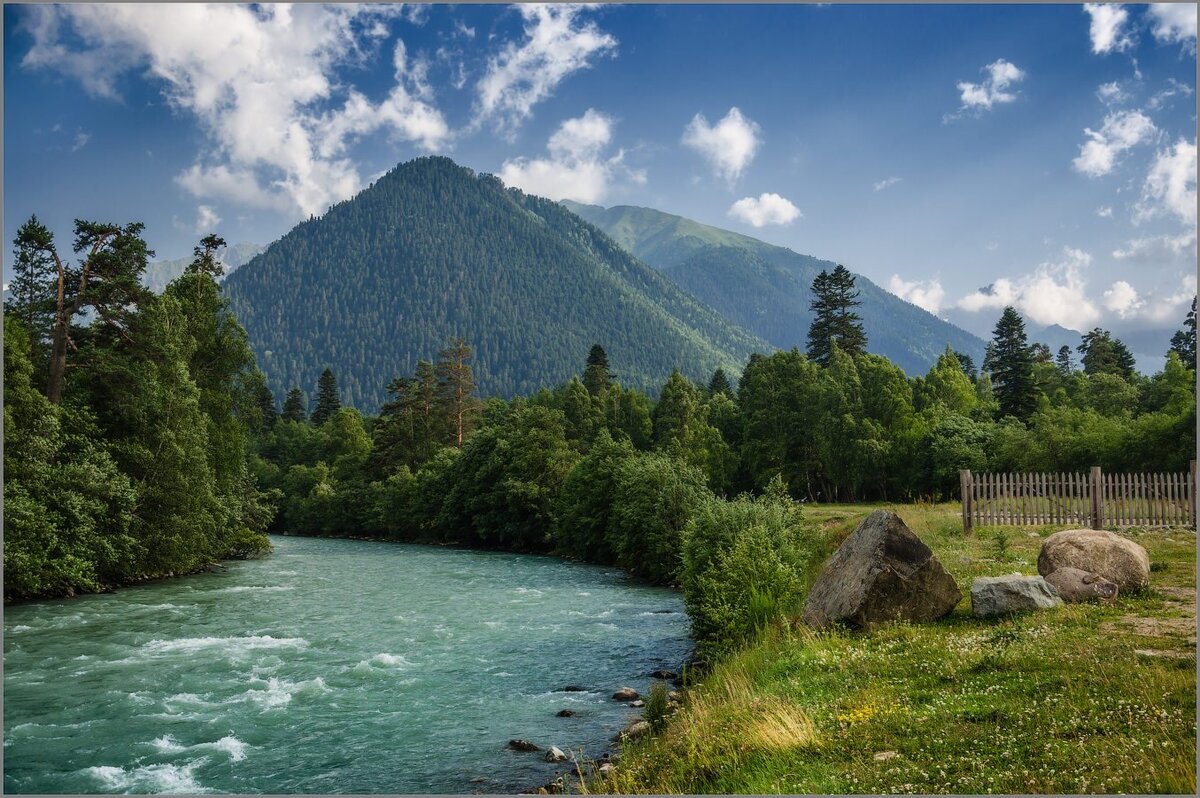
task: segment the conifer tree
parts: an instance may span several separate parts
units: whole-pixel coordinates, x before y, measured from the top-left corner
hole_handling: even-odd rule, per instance
[[[1074,369],[1074,363],[1072,358],[1071,349],[1068,345],[1064,345],[1059,348],[1056,358],[1056,365],[1061,376],[1066,377],[1073,373]]]
[[[726,374],[722,368],[718,368],[713,374],[708,387],[709,396],[714,396],[718,394],[724,394],[732,398],[735,395],[731,384]]]
[[[303,422],[306,418],[306,412],[302,391],[297,387],[293,387],[287,394],[280,415],[280,419],[284,421],[296,421]]]
[[[316,406],[309,421],[315,426],[321,426],[339,410],[341,405],[335,378],[330,368],[326,368],[319,378],[317,386],[317,399]]]
[[[835,342],[840,350],[855,357],[865,352],[866,338],[860,318],[852,309],[860,305],[859,291],[855,289],[855,277],[840,263],[832,272],[822,271],[814,280],[812,287],[814,298],[809,308],[816,313],[808,334],[808,354],[811,359],[825,366],[830,360],[831,342]]]
[[[1052,361],[1052,357],[1050,349],[1048,345],[1040,343],[1034,343],[1031,347],[1031,352],[1036,363],[1048,363]]]
[[[275,403],[275,398],[269,387],[263,381],[258,384],[255,389],[255,400],[261,415],[263,428],[268,429],[274,426],[278,416]]]
[[[214,234],[209,234],[202,239],[200,245],[193,250],[194,257],[191,263],[187,266],[185,271],[189,273],[207,273],[215,279],[223,275],[224,265],[217,257],[216,251],[226,247],[226,240]]]
[[[583,383],[589,394],[596,396],[604,393],[611,384],[612,377],[606,352],[601,345],[597,343],[592,346],[588,356],[583,376]]]
[[[1194,298],[1184,324],[1184,329],[1177,331],[1171,339],[1170,351],[1175,351],[1184,365],[1194,369],[1196,365],[1196,299]]]
[[[9,279],[9,296],[5,301],[5,310],[24,326],[30,345],[30,355],[35,373],[39,373],[53,324],[55,301],[55,262],[48,252],[31,245],[34,242],[50,237],[49,231],[38,220],[36,216],[32,216],[20,228],[14,241],[13,263]]]
[[[438,382],[438,397],[439,407],[450,429],[450,437],[456,447],[461,448],[472,428],[479,406],[479,400],[474,396],[475,383],[471,367],[468,362],[473,355],[473,350],[465,340],[459,337],[450,338],[448,347],[440,351],[436,371]]]
[[[994,393],[999,405],[1000,416],[1010,415],[1023,420],[1031,415],[1037,404],[1033,367],[1033,355],[1027,339],[1023,321],[1015,309],[1010,306],[1005,308],[994,330],[991,358],[991,377]]]
[[[1112,374],[1129,381],[1134,375],[1135,361],[1133,355],[1123,342],[1111,336],[1110,332],[1097,327],[1082,337],[1082,342],[1077,348],[1081,355],[1081,362],[1084,370],[1089,376],[1099,374]]]
[[[953,353],[960,363],[963,373],[973,382],[977,379],[978,373],[973,358],[969,355],[955,351]]]

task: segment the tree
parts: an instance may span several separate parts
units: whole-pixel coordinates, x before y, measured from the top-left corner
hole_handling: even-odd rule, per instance
[[[1082,341],[1078,348],[1084,370],[1089,376],[1099,374],[1112,374],[1127,380],[1133,379],[1135,362],[1132,354],[1122,341],[1111,336],[1110,332],[1097,327],[1082,337]]]
[[[209,234],[202,239],[200,245],[193,249],[194,259],[186,268],[186,273],[202,273],[207,274],[214,278],[219,278],[224,273],[224,265],[216,256],[217,250],[225,247],[226,243],[224,239],[214,234]]]
[[[1196,298],[1194,298],[1189,312],[1186,317],[1183,329],[1176,332],[1171,339],[1170,351],[1174,351],[1185,366],[1195,369],[1197,357],[1196,348]]]
[[[256,386],[256,403],[261,416],[261,424],[264,429],[269,429],[274,426],[278,416],[274,396],[267,385],[264,380]]]
[[[461,449],[466,437],[471,431],[479,406],[479,400],[474,396],[475,383],[471,367],[468,362],[473,355],[473,350],[465,340],[459,337],[452,337],[447,348],[440,351],[436,371],[438,382],[438,399],[439,407],[451,430],[451,437],[455,446]]]
[[[708,387],[709,396],[714,396],[718,394],[724,394],[732,398],[734,394],[733,388],[723,368],[718,368],[713,374]]]
[[[294,387],[287,393],[279,419],[286,421],[304,422],[306,418],[306,410],[302,392],[298,387]]]
[[[1071,349],[1068,345],[1064,345],[1059,348],[1056,358],[1056,365],[1061,376],[1068,377],[1074,372],[1074,363],[1072,359]]]
[[[602,346],[598,343],[593,345],[588,355],[583,377],[583,383],[589,394],[597,396],[603,393],[611,385],[612,375],[610,371],[608,357]]]
[[[1043,343],[1038,342],[1033,344],[1030,348],[1035,363],[1048,363],[1052,361],[1052,356],[1049,346]]]
[[[972,383],[977,379],[978,373],[973,358],[969,355],[955,351],[953,353],[958,360],[962,370]]]
[[[840,263],[832,272],[823,271],[815,278],[812,286],[813,298],[810,308],[815,314],[808,336],[808,352],[811,359],[823,365],[828,365],[831,343],[835,342],[842,351],[852,356],[861,355],[866,348],[866,338],[860,318],[852,309],[862,304],[858,299],[860,292],[855,289],[855,277]]]
[[[38,220],[36,216],[32,216],[19,230],[14,240],[13,261],[9,283],[10,296],[5,301],[5,310],[23,325],[30,344],[30,356],[35,375],[40,372],[39,365],[43,364],[45,347],[50,337],[53,324],[55,304],[55,262],[47,250],[36,246],[36,242],[50,238],[49,232]]]
[[[1037,406],[1036,388],[1033,372],[1033,355],[1028,345],[1023,321],[1015,309],[1010,306],[1005,308],[993,332],[993,344],[991,376],[994,393],[999,404],[1000,416],[1010,415],[1022,420],[1027,419]]]
[[[315,426],[321,426],[327,421],[340,409],[341,405],[337,387],[336,379],[330,368],[326,368],[319,377],[317,388],[317,401],[316,406],[310,418],[310,422]]]
[[[124,336],[128,336],[127,326],[130,315],[152,295],[139,281],[153,253],[142,238],[143,224],[135,222],[122,227],[116,224],[92,222],[76,219],[73,252],[84,255],[76,267],[64,262],[57,251],[52,233],[41,224],[26,224],[17,232],[16,247],[31,258],[53,261],[56,275],[47,398],[54,404],[61,404],[67,365],[68,349],[78,350],[71,334],[74,318],[89,308],[96,313],[98,322]]]

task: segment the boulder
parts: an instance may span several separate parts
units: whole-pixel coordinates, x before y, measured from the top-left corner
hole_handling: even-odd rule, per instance
[[[820,628],[835,623],[861,628],[869,628],[891,621],[921,621],[934,620],[948,615],[963,597],[955,581],[929,549],[893,511],[877,510],[865,519],[837,550],[816,580],[805,602],[803,620],[810,626]]]
[[[1115,583],[1099,575],[1071,567],[1060,567],[1044,577],[1047,583],[1055,588],[1063,600],[1069,603],[1110,600],[1117,596],[1119,588]]]
[[[507,747],[513,750],[523,752],[535,752],[541,750],[538,746],[524,739],[513,739],[508,742]]]
[[[602,777],[610,777],[615,774],[616,766],[609,762],[605,762],[599,765],[598,772]]]
[[[612,696],[613,700],[624,701],[632,701],[639,698],[639,693],[631,687],[622,687],[615,692]]]
[[[645,707],[645,701],[641,699],[637,699],[629,703],[629,706],[635,708],[641,708]]]
[[[638,720],[627,728],[622,735],[629,739],[637,739],[646,735],[650,732],[651,728],[650,724],[644,720]]]
[[[547,750],[544,759],[548,762],[558,762],[565,761],[567,758],[566,754],[560,749],[555,746],[550,746]]]
[[[678,674],[674,671],[666,669],[659,669],[652,672],[648,675],[654,678],[666,680],[673,680],[678,678]]]
[[[563,709],[556,713],[556,717],[572,717],[576,714],[574,710],[568,709]]]
[[[1069,567],[1098,575],[1116,584],[1121,594],[1129,594],[1146,588],[1149,584],[1150,565],[1148,555],[1144,548],[1131,540],[1104,530],[1079,529],[1057,532],[1044,541],[1038,559],[1038,572],[1045,577],[1060,568]]]
[[[586,688],[578,685],[568,685],[560,688],[559,692],[587,692]]]
[[[973,615],[984,618],[1058,606],[1063,603],[1056,590],[1041,576],[1025,576],[1015,574],[1007,576],[975,578],[970,589]]]

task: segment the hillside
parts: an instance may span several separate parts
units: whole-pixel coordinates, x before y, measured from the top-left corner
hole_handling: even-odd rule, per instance
[[[161,294],[171,281],[183,274],[185,268],[193,259],[192,255],[178,259],[154,261],[149,264],[142,277],[142,283],[156,294]],[[261,245],[250,243],[239,243],[228,246],[220,255],[220,259],[225,265],[225,273],[226,277],[263,250]]]
[[[700,302],[557,203],[506,189],[496,177],[476,174],[446,158],[432,156],[403,163],[355,197],[300,225],[226,279],[225,289],[277,397],[294,385],[311,392],[326,365],[334,369],[345,401],[371,412],[385,399],[385,386],[396,376],[411,373],[419,359],[433,359],[450,335],[462,335],[476,348],[475,370],[482,395],[527,394],[580,373],[592,343],[602,343],[620,382],[645,389],[657,389],[675,366],[696,379],[706,379],[718,366],[737,374],[750,353],[772,348]]]
[[[805,347],[812,315],[809,309],[812,281],[822,269],[832,269],[836,264],[742,235],[648,208],[625,206],[605,208],[566,201],[564,205],[605,232],[630,253],[650,264],[697,298],[721,311],[728,319],[780,348]],[[856,276],[863,304],[860,309],[871,352],[885,355],[910,374],[925,373],[948,345],[982,362],[984,341],[893,295],[861,275]]]

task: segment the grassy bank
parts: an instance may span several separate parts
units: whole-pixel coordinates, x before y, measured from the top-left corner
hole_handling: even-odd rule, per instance
[[[626,746],[613,778],[589,785],[592,791],[659,793],[1147,793],[1194,793],[1196,785],[1195,534],[1190,530],[1130,532],[1149,552],[1153,569],[1151,590],[1106,606],[1074,605],[999,621],[974,620],[967,597],[945,621],[923,625],[896,624],[870,633],[813,633],[797,623],[776,625],[751,646],[719,663],[659,736]],[[954,575],[965,595],[974,576],[1035,572],[1042,539],[1058,528],[983,528],[964,538],[956,505],[893,507]],[[874,506],[833,505],[807,508],[806,516],[820,524],[836,546]]]

